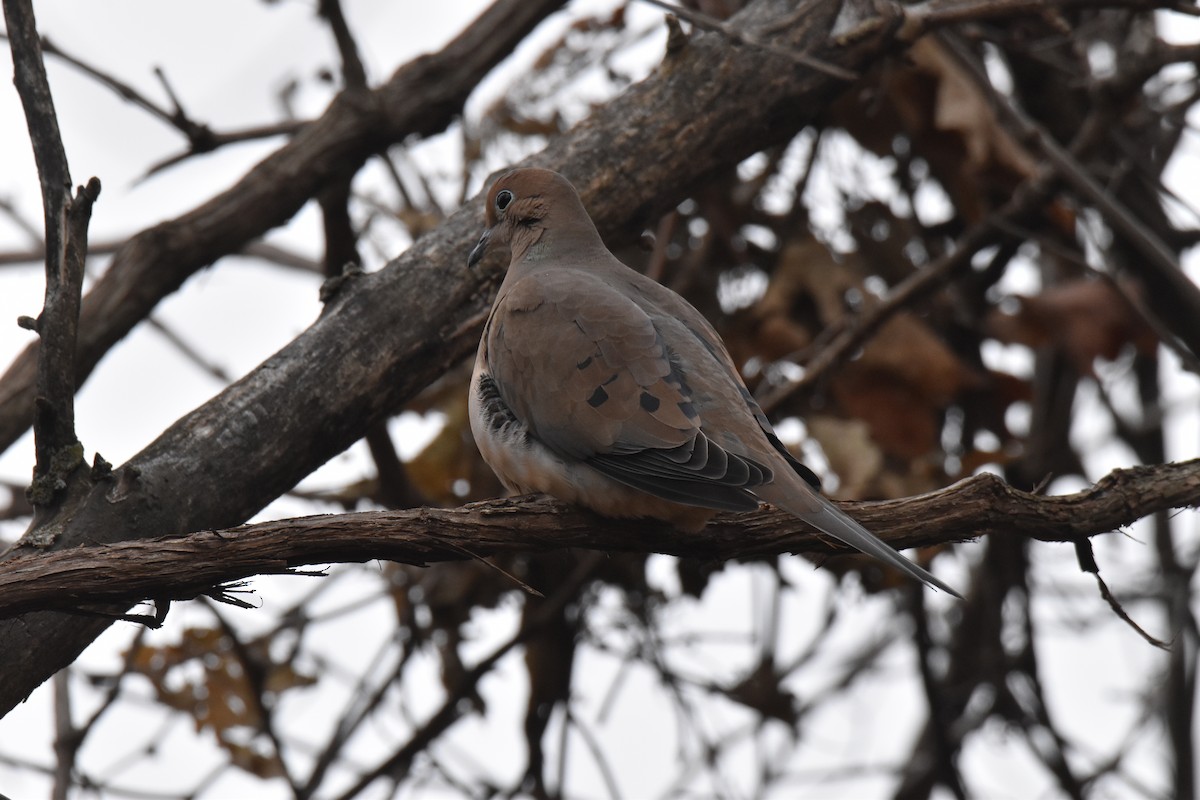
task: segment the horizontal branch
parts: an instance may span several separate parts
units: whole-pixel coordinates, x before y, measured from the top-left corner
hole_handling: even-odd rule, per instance
[[[785,553],[845,553],[847,548],[819,537],[812,528],[788,514],[765,506],[754,513],[718,515],[701,533],[685,533],[651,521],[608,521],[548,499],[528,497],[475,503],[458,508],[354,513],[293,518],[180,536],[22,555],[0,564],[0,618],[35,610],[74,609],[97,603],[133,603],[145,599],[188,599],[210,592],[215,586],[261,574],[279,574],[308,565],[381,559],[419,565],[477,557],[536,553],[573,548],[607,551],[652,552],[712,560],[748,559]],[[934,493],[891,501],[843,504],[866,526],[897,547],[929,546],[967,540],[986,535],[1018,535],[1046,541],[1068,542],[1112,531],[1159,511],[1200,505],[1200,460],[1113,471],[1084,492],[1047,498],[1016,490],[994,475],[984,473]]]

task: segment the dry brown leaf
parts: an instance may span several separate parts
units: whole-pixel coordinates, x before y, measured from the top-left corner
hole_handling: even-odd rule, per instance
[[[991,104],[972,78],[966,74],[957,60],[932,38],[922,38],[907,52],[918,69],[937,78],[937,89],[932,123],[935,130],[957,133],[967,158],[967,167],[978,177],[992,170],[1024,178],[1030,177],[1036,172],[1037,161],[1019,145],[1001,124]]]
[[[984,324],[987,334],[1001,342],[1020,344],[1035,348],[1052,345],[1064,352],[1081,375],[1094,375],[1094,363],[1097,358],[1112,360],[1118,357],[1126,346],[1132,345],[1140,352],[1151,356],[1156,350],[1157,338],[1154,332],[1116,288],[1105,280],[1079,279],[1051,287],[1034,296],[1017,296],[1021,308],[1012,314],[997,310],[991,313]]]
[[[810,298],[814,281],[812,273],[821,270],[822,265],[836,267],[828,250],[811,236],[786,243],[772,272],[765,293],[754,305],[733,317],[721,332],[735,363],[744,364],[753,357],[774,361],[792,357],[812,343],[812,333],[799,318],[797,305]]]
[[[972,223],[981,220],[999,201],[1003,201],[1020,182],[1034,174],[1038,161],[1002,126],[986,96],[952,56],[934,38],[927,37],[917,41],[906,53],[906,62],[890,61],[869,98],[858,92],[849,92],[831,108],[831,118],[871,151],[884,156],[892,155],[895,136],[903,135],[910,141],[913,155],[924,158],[962,216]]]
[[[821,447],[833,471],[839,478],[838,497],[845,499],[862,499],[872,496],[872,487],[884,466],[884,456],[872,437],[868,424],[860,419],[845,419],[821,414],[808,416],[805,421],[810,435]]]
[[[938,448],[940,443],[940,407],[914,386],[888,371],[869,368],[854,362],[838,372],[830,384],[830,391],[841,409],[848,415],[865,421],[870,429],[872,437],[886,454],[905,459],[917,459]]]
[[[260,701],[232,641],[220,630],[203,628],[189,628],[184,630],[178,643],[160,647],[140,646],[131,662],[133,671],[140,673],[150,681],[160,702],[192,717],[197,731],[211,729],[234,763],[246,770],[262,777],[273,777],[281,774],[277,760],[237,741],[240,731],[258,732],[261,728]],[[299,671],[290,663],[273,661],[269,652],[269,640],[261,639],[243,645],[257,668],[264,669],[263,690],[277,695],[290,689],[312,685],[316,679]],[[177,669],[194,662],[200,666],[199,675],[192,669]]]
[[[926,323],[914,315],[901,312],[886,322],[865,348],[858,363],[870,369],[889,373],[937,406],[948,405],[963,392],[981,386],[982,376],[962,361],[934,332]]]

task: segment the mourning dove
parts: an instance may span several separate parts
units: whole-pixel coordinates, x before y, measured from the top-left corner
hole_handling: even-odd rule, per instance
[[[764,501],[780,507],[832,537],[957,597],[954,589],[900,555],[822,496],[816,476],[788,453],[743,382],[717,333],[700,313],[677,294],[623,264],[607,250],[573,186],[558,173],[525,167],[503,174],[487,193],[486,230],[467,260],[474,267],[491,244],[509,245],[511,262],[482,335],[474,367],[469,400],[471,428],[482,455],[508,489],[518,493],[545,493],[610,517],[655,517],[687,530],[699,530],[718,510],[749,511]]]

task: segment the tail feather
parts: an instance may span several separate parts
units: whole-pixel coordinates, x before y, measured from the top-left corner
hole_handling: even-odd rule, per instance
[[[873,534],[826,499],[805,487],[771,485],[760,488],[777,490],[764,492],[757,491],[765,500],[783,508],[828,535],[864,553],[900,570],[910,576],[962,600],[961,594],[929,572],[906,558]]]

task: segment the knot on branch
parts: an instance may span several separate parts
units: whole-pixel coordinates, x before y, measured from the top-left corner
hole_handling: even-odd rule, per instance
[[[68,485],[67,479],[84,461],[84,448],[80,442],[75,441],[70,444],[54,449],[49,466],[44,472],[36,472],[30,487],[26,491],[27,498],[34,506],[47,507],[54,503],[59,493],[66,489]]]

